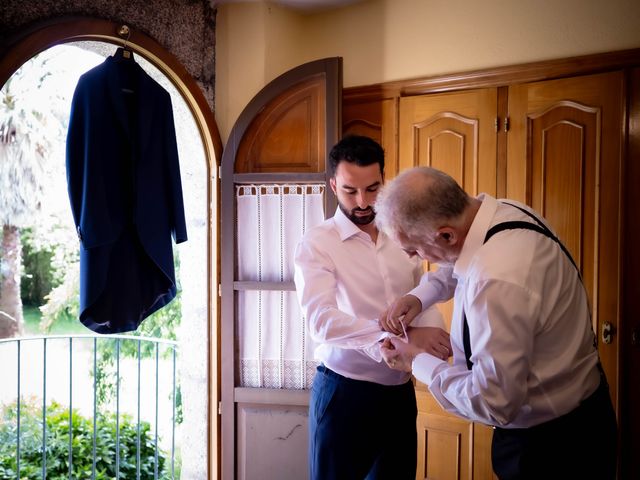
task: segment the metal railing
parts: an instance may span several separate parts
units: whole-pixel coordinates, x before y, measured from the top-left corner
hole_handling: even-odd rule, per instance
[[[142,363],[141,346],[153,344],[155,371],[155,401],[154,410],[155,420],[153,438],[155,451],[153,478],[157,480],[160,474],[165,478],[175,479],[176,435],[176,370],[177,342],[155,338],[124,335],[90,335],[74,334],[72,335],[54,335],[0,339],[0,349],[14,342],[16,346],[17,383],[16,388],[16,420],[17,424],[15,441],[16,465],[16,478],[21,480],[21,416],[22,390],[21,386],[22,354],[23,345],[27,342],[42,342],[42,471],[41,476],[43,480],[47,478],[47,360],[47,344],[55,340],[68,340],[68,365],[69,383],[68,406],[69,417],[68,424],[68,478],[73,479],[73,416],[74,396],[73,391],[74,355],[74,340],[92,340],[93,366],[93,422],[91,479],[95,480],[98,457],[96,452],[97,446],[98,394],[99,381],[98,376],[98,342],[115,342],[115,403],[115,479],[121,478],[120,437],[121,397],[121,345],[123,341],[136,342],[137,382],[136,404],[137,408],[136,429],[136,480],[141,479],[141,393]],[[158,472],[159,434],[158,430],[159,420],[159,386],[160,344],[169,350],[171,374],[171,445],[170,468],[165,467],[165,472]],[[3,389],[11,388],[5,383]]]

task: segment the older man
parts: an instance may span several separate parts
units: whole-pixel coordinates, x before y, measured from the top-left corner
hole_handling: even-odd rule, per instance
[[[410,324],[415,314],[439,301],[454,299],[451,339],[454,355],[452,365],[416,346],[393,338],[385,340],[382,351],[387,362],[404,371],[412,371],[417,378],[428,385],[431,392],[444,409],[468,419],[494,426],[492,452],[493,468],[500,479],[558,479],[575,478],[614,479],[616,471],[616,419],[599,359],[591,324],[587,295],[578,270],[569,253],[544,220],[527,206],[508,200],[497,200],[486,193],[476,198],[468,196],[451,177],[436,169],[421,167],[405,171],[388,185],[378,198],[376,223],[408,253],[450,268],[430,274],[431,281],[423,283],[395,303],[381,322],[389,330],[397,332],[401,323]]]

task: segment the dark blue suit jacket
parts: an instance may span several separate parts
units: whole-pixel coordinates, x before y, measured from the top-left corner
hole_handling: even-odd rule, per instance
[[[98,333],[115,333],[135,330],[146,317],[171,301],[176,296],[176,287],[171,236],[179,243],[187,240],[181,183],[171,101],[169,93],[147,75],[135,61],[116,55],[81,76],[73,96],[67,140],[67,172],[68,190],[74,219],[80,240],[80,319],[85,326]]]

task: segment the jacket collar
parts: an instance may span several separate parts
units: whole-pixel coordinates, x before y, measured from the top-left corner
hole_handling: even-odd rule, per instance
[[[106,70],[109,97],[114,108],[116,116],[124,131],[135,149],[140,153],[145,151],[150,137],[151,121],[154,103],[151,98],[153,87],[150,82],[155,83],[138,64],[132,58],[128,60],[119,60],[109,56],[104,63]],[[123,92],[123,75],[130,75],[135,94]],[[131,100],[134,104],[135,123],[132,124],[127,109],[126,101],[128,96],[131,96]]]

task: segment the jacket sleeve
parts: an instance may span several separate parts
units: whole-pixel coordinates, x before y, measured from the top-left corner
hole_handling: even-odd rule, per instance
[[[72,99],[66,144],[66,169],[68,193],[75,225],[79,228],[82,212],[83,183],[84,173],[85,139],[86,123],[89,117],[86,113],[87,107],[86,89],[84,86],[82,77],[81,77],[76,88]]]
[[[187,235],[180,170],[172,106],[170,97],[167,92],[167,112],[164,116],[165,120],[164,135],[167,169],[169,176],[169,193],[171,197],[171,227],[173,238],[177,244],[187,241]]]

